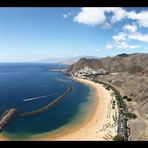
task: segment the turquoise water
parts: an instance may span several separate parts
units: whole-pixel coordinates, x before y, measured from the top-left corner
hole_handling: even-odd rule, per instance
[[[77,114],[81,105],[88,102],[89,88],[82,84],[77,82],[70,79],[69,76],[63,73],[53,72],[48,72],[49,69],[56,68],[61,68],[65,67],[61,65],[39,64],[0,64],[0,114],[2,114],[6,109],[14,107],[18,109],[19,111],[16,116],[12,120],[5,129],[5,131],[3,132],[18,138],[28,137],[35,134],[39,134],[44,133],[55,130],[67,124],[72,121]],[[64,79],[72,85],[72,91],[63,99],[57,104],[51,108],[47,111],[35,116],[31,117],[21,117],[19,113],[25,112],[32,111],[41,107],[49,103],[55,99],[60,95],[67,89],[67,85],[59,79]],[[23,101],[27,99],[29,101]]]

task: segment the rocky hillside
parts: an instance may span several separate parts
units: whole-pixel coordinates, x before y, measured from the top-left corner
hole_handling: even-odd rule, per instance
[[[136,54],[121,54],[114,57],[107,57],[99,60],[82,58],[77,62],[72,65],[68,68],[68,72],[72,73],[74,75],[82,77],[84,76],[86,77],[98,79],[98,80],[103,81],[112,85],[118,90],[119,90],[122,96],[126,96],[132,100],[130,101],[124,100],[127,105],[129,109],[129,111],[133,112],[137,115],[137,119],[133,120],[130,121],[131,135],[131,140],[148,140],[148,54],[134,53]],[[106,73],[102,72],[104,71],[109,71]]]
[[[131,55],[125,54],[121,54],[114,57],[108,57],[97,60],[98,59],[90,59],[82,58],[77,62],[73,64],[68,68],[68,72],[74,73],[84,68],[84,67],[88,67],[96,70],[99,69],[103,69],[110,72],[110,73],[117,72],[126,72],[133,73],[144,72],[148,72],[148,54],[144,54],[136,53],[134,54],[129,54]]]

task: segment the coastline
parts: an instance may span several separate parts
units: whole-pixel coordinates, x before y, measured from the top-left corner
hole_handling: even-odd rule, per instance
[[[56,131],[50,132],[45,133],[31,136],[30,138],[24,139],[25,140],[38,141],[36,140],[43,141],[78,141],[80,140],[85,141],[90,140],[94,141],[103,140],[101,141],[108,140],[112,140],[112,137],[116,135],[117,133],[117,126],[114,122],[112,116],[117,115],[117,106],[116,104],[114,111],[111,107],[111,102],[114,97],[115,96],[112,96],[110,91],[106,90],[103,86],[97,83],[95,83],[89,80],[77,78],[71,78],[74,80],[84,84],[85,85],[92,89],[92,92],[89,97],[90,97],[92,104],[86,109],[90,111],[86,112],[85,117],[81,122],[76,122],[75,124],[71,124],[65,125],[66,126],[60,128]],[[1,134],[0,136],[0,140],[4,141],[5,140],[9,140],[8,138]],[[83,107],[86,108],[86,107],[87,106]]]
[[[87,124],[80,129],[79,130],[72,133],[64,136],[62,137],[56,138],[56,140],[105,140],[104,137],[109,134],[110,134],[112,137],[116,135],[116,132],[114,127],[105,130],[105,128],[103,129],[108,123],[113,124],[113,120],[112,122],[111,118],[106,118],[108,117],[108,113],[112,110],[108,110],[110,109],[109,106],[111,106],[110,101],[112,96],[110,95],[109,91],[105,89],[102,85],[98,84],[95,83],[91,81],[78,78],[74,78],[74,79],[83,83],[87,85],[92,85],[90,86],[94,88],[95,93],[93,97],[95,97],[97,105],[93,116],[90,121],[89,120]]]
[[[32,136],[31,140],[42,140],[49,141],[47,140],[54,141],[78,141],[80,140],[85,141],[90,140],[95,141],[102,140],[100,141],[108,140],[112,140],[112,139],[117,133],[117,123],[114,122],[113,117],[113,116],[117,116],[118,110],[116,104],[115,109],[111,109],[111,102],[114,97],[114,101],[115,100],[114,96],[112,96],[110,91],[106,90],[103,86],[97,83],[95,83],[89,80],[77,78],[73,78],[73,80],[77,81],[86,85],[87,86],[91,87],[93,90],[93,94],[90,94],[93,96],[90,96],[93,102],[92,106],[88,109],[92,111],[89,111],[88,116],[86,113],[86,119],[80,124],[72,125],[69,129],[67,128],[66,127],[67,131],[61,129],[59,132],[52,133],[54,134],[48,133]]]

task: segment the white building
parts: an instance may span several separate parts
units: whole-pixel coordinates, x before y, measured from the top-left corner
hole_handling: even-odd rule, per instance
[[[85,67],[82,69],[81,69],[73,74],[74,76],[81,77],[81,78],[86,76],[89,75],[103,74],[106,74],[107,72],[107,71],[101,68],[102,69],[95,70],[86,66],[87,67]]]

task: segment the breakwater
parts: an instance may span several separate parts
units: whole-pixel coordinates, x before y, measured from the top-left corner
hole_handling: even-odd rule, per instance
[[[22,113],[19,115],[24,116],[33,116],[41,113],[46,111],[55,105],[60,101],[67,95],[69,94],[72,89],[72,87],[69,83],[65,82],[67,85],[67,90],[61,95],[55,99],[55,100],[48,104],[36,110],[29,112]]]
[[[7,110],[2,114],[2,116],[0,118],[0,132],[2,132],[6,126],[15,114],[16,114],[17,110],[18,109],[12,108]]]

